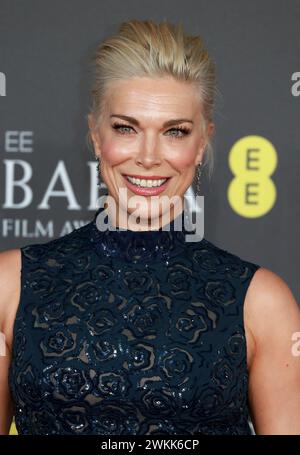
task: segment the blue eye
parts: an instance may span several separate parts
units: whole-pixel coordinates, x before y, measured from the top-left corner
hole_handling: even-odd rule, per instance
[[[182,137],[188,134],[189,134],[190,130],[188,128],[182,127],[176,127],[178,128],[173,128],[169,130],[168,129],[168,133],[170,131],[175,131],[177,133],[179,132],[183,134],[180,135],[175,134],[177,135],[170,134],[172,135],[170,136],[178,137]]]
[[[126,134],[126,132],[124,133],[124,130],[121,129],[134,129],[128,125],[124,125],[116,123],[112,125],[112,127],[120,132],[121,134]]]
[[[189,134],[190,132],[189,128],[183,127],[175,127],[177,128],[172,128],[167,131],[167,133],[171,132],[175,132],[177,134],[171,134],[169,135],[175,138],[181,138]],[[134,130],[131,126],[118,123],[115,123],[111,126],[121,134],[125,134],[130,133],[131,130],[135,131]]]

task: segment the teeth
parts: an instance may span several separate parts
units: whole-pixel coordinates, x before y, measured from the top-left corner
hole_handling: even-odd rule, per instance
[[[133,178],[128,176],[125,177],[132,183],[136,185],[137,185],[148,188],[153,187],[161,186],[167,179],[161,179],[153,180]]]

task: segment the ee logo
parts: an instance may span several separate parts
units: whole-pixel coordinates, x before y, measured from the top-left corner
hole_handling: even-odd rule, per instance
[[[229,204],[236,213],[247,218],[253,218],[262,216],[271,210],[276,200],[276,188],[271,177],[275,170],[277,165],[277,154],[275,149],[271,142],[262,136],[251,135],[241,138],[234,144],[229,153],[229,166],[234,176],[233,180],[230,182],[227,193]]]

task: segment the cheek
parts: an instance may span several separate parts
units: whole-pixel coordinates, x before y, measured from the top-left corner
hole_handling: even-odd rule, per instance
[[[124,162],[131,159],[135,153],[135,145],[129,143],[125,144],[123,142],[113,138],[108,138],[102,142],[102,159],[111,167],[119,165]],[[186,144],[179,147],[177,145],[173,147],[168,147],[163,154],[163,159],[167,161],[170,165],[180,173],[182,173],[194,166],[194,162],[196,155],[196,148],[194,144]]]
[[[112,140],[107,140],[103,142],[102,147],[102,159],[110,166],[115,166],[122,163],[124,161],[128,160],[132,155],[132,151],[129,147],[122,144],[118,141],[110,139]]]
[[[177,151],[172,153],[171,152],[168,158],[169,163],[181,173],[185,172],[187,170],[191,167],[194,166],[194,162],[196,154],[195,148],[190,146],[182,147],[181,151]]]

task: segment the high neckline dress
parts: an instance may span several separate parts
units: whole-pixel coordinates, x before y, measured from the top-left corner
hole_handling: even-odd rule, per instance
[[[101,231],[98,223],[103,209],[99,208],[89,223],[62,237],[43,243],[28,244],[22,247],[21,295],[15,321],[11,363],[9,371],[9,383],[15,408],[15,422],[19,434],[93,434],[97,435],[220,434],[236,435],[252,434],[249,419],[247,353],[244,320],[244,300],[250,282],[259,265],[245,260],[217,246],[205,238],[192,242],[186,242],[185,216],[184,211],[169,224],[169,230],[135,231],[118,228]],[[181,218],[183,229],[177,230],[177,221]]]

